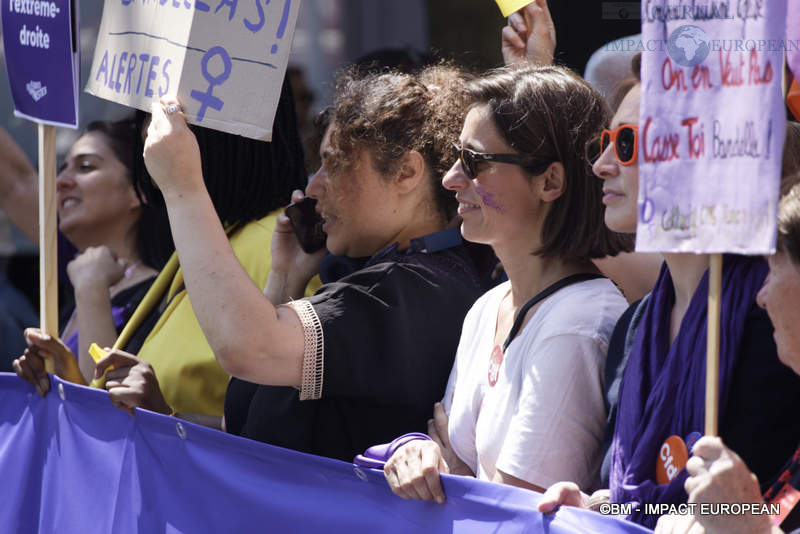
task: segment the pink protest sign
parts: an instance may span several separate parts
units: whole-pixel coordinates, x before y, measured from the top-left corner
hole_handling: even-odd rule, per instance
[[[783,53],[800,44],[785,39],[787,0],[740,3],[723,0],[651,0],[642,4],[643,39],[642,74],[643,79],[639,129],[639,206],[636,248],[641,251],[766,254],[774,252],[782,149],[785,129],[785,110],[782,91]]]

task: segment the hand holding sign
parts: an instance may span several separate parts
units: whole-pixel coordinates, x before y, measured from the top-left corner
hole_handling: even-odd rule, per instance
[[[150,364],[129,353],[116,349],[108,352],[96,363],[95,378],[99,378],[105,374],[105,388],[109,393],[110,400],[115,407],[126,411],[133,415],[133,409],[137,407],[164,414],[174,414],[173,410],[166,402],[161,391],[155,372]]]
[[[516,12],[510,14],[508,18],[508,25],[502,29],[502,52],[505,65],[511,67],[520,67],[536,65],[548,65],[552,63],[556,45],[556,34],[554,25],[546,0],[536,0]]]
[[[724,445],[719,438],[706,436],[700,439],[694,446],[694,456],[688,461],[686,468],[690,476],[683,486],[689,495],[689,503],[763,503],[758,480],[736,453]],[[768,515],[745,514],[738,516],[732,516],[721,514],[696,514],[695,519],[708,530],[714,532],[770,532],[771,523]]]
[[[157,184],[165,198],[204,189],[199,147],[196,139],[187,124],[186,119],[177,101],[163,101],[152,104],[152,119],[147,131],[147,137],[144,149],[144,159],[148,171]]]
[[[60,339],[49,335],[38,328],[29,328],[23,333],[28,346],[23,355],[13,361],[13,369],[20,377],[32,384],[38,393],[43,396],[50,390],[49,378],[44,363],[48,362],[53,368],[55,374],[71,382],[79,384],[86,384],[76,358]]]

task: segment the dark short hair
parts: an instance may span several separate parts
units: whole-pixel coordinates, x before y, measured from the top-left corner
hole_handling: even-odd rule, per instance
[[[402,155],[411,150],[419,152],[424,158],[429,175],[432,201],[438,212],[448,219],[455,215],[457,204],[453,194],[444,189],[440,181],[453,162],[452,144],[458,137],[468,105],[466,86],[472,76],[453,66],[443,64],[424,69],[418,74],[414,75],[397,72],[364,74],[357,70],[352,70],[342,75],[339,79],[330,120],[334,126],[331,136],[332,153],[327,162],[331,173],[346,173],[356,163],[358,155],[362,150],[367,150],[377,171],[388,178],[395,172]]]
[[[610,119],[610,111],[601,95],[580,77],[563,67],[544,66],[517,70],[501,69],[471,84],[469,93],[475,105],[485,105],[504,140],[519,153],[562,163],[565,171],[565,185],[563,194],[552,203],[541,230],[541,246],[532,253],[546,257],[557,257],[569,262],[580,262],[615,254],[631,248],[631,237],[611,231],[605,226],[601,180],[595,177],[585,156],[586,143],[597,137]]]
[[[265,217],[271,212],[287,204],[294,189],[304,189],[307,182],[302,144],[299,135],[293,97],[288,78],[285,77],[274,120],[271,142],[264,142],[194,125],[189,126],[198,140],[204,181],[220,221],[227,224],[242,224]],[[150,205],[161,211],[165,202],[148,174],[142,157],[143,147],[141,136],[137,135],[137,147],[135,153],[137,160],[135,179]],[[161,258],[165,263],[175,248],[170,231],[149,235],[157,244]],[[147,115],[139,111],[138,116],[140,132]]]

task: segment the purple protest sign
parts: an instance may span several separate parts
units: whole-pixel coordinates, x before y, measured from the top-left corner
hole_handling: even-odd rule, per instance
[[[77,37],[73,32],[76,9],[70,0],[4,0],[2,4],[2,32],[8,76],[15,108],[15,115],[41,123],[78,128],[78,52],[76,47]]]
[[[774,251],[782,150],[785,133],[785,109],[782,88],[783,54],[794,44],[785,39],[787,0],[741,3],[710,1],[690,3],[677,0],[653,0],[643,4],[642,94],[639,123],[639,215],[636,248],[640,251],[711,253],[770,254]]]

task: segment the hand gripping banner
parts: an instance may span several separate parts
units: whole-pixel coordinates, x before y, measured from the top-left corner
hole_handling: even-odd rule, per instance
[[[137,410],[135,418],[111,405],[106,392],[75,385],[51,377],[51,391],[41,399],[29,384],[10,374],[0,374],[0,502],[0,524],[6,533],[116,533],[293,532],[469,533],[498,532],[568,534],[590,532],[629,534],[649,532],[639,526],[591,512],[563,507],[554,515],[544,516],[535,511],[539,496],[533,492],[463,477],[444,476],[444,488],[449,500],[443,505],[402,500],[391,493],[381,472],[263,444],[150,412]]]

